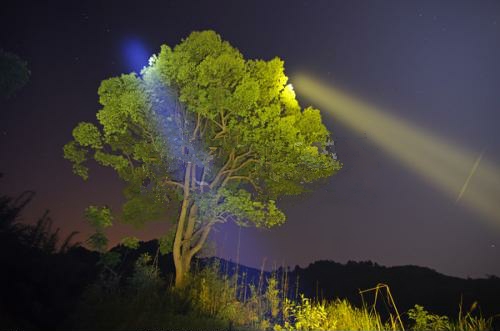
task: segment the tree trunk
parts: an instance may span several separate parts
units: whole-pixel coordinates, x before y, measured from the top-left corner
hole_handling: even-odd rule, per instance
[[[186,220],[189,204],[191,168],[192,166],[191,162],[188,162],[185,172],[185,176],[183,186],[183,201],[181,206],[181,210],[177,224],[177,228],[173,245],[173,256],[175,268],[176,275],[175,280],[175,287],[179,287],[183,284],[185,277],[186,272],[185,269],[185,263],[182,252],[182,243],[184,235],[185,222]]]
[[[178,250],[174,242],[174,261],[176,272],[175,287],[182,287],[190,270],[192,258],[201,250],[206,240],[211,229],[211,225],[210,224],[203,228],[197,230],[196,234],[193,235],[194,231],[194,226],[198,209],[196,205],[192,204],[190,208],[186,207],[187,213],[183,213],[182,210],[179,218],[178,227],[183,225],[184,229],[179,240],[181,244]],[[182,220],[181,217],[185,217]],[[186,219],[188,222],[186,225]]]
[[[178,221],[173,247],[173,255],[176,275],[175,280],[175,287],[180,288],[185,284],[186,277],[190,270],[191,262],[195,254],[199,252],[205,243],[213,223],[209,223],[202,227],[195,229],[198,211],[198,207],[190,197],[190,190],[197,190],[196,177],[196,166],[188,162],[186,169],[183,186],[184,194]]]

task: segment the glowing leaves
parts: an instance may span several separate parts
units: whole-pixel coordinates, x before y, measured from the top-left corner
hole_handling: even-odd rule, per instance
[[[198,76],[198,84],[202,87],[208,87],[212,85],[224,88],[228,90],[232,90],[236,84],[240,81],[244,73],[245,67],[245,62],[241,54],[236,49],[229,49],[231,50],[216,57],[208,56],[197,66]]]
[[[149,66],[141,70],[141,75],[131,74],[103,80],[98,92],[103,107],[97,114],[98,128],[85,122],[74,129],[74,141],[65,146],[65,157],[72,161],[76,172],[83,176],[87,176],[83,163],[87,155],[101,165],[113,168],[127,184],[124,193],[126,201],[122,207],[122,221],[139,226],[147,221],[165,219],[167,208],[180,199],[183,207],[178,222],[188,222],[178,230],[161,239],[160,245],[165,252],[173,248],[177,270],[182,272],[184,264],[200,251],[213,225],[222,221],[233,220],[242,225],[269,227],[282,224],[286,217],[276,206],[275,199],[281,195],[297,194],[304,190],[304,184],[320,178],[328,177],[338,169],[336,161],[324,153],[329,134],[322,123],[319,111],[310,108],[302,110],[284,72],[284,62],[278,58],[270,60],[246,60],[241,53],[213,31],[194,32],[173,49],[163,45],[159,54],[150,58]],[[101,231],[94,236],[96,244],[103,238]]]
[[[85,180],[88,179],[88,168],[82,164],[87,160],[88,148],[101,149],[102,147],[102,142],[101,135],[97,127],[90,123],[81,122],[74,129],[72,133],[74,140],[68,143],[64,146],[64,157],[73,163],[73,172]]]
[[[123,134],[132,130],[136,130],[146,124],[146,117],[149,107],[144,87],[140,78],[133,74],[124,75],[104,80],[101,84],[98,91],[100,98],[100,103],[105,107],[97,113],[97,118],[103,127],[103,130],[106,137],[115,134]]]
[[[219,35],[209,31],[205,31],[201,32],[192,32],[189,37],[180,44],[175,47],[173,52],[160,64],[168,74],[167,74],[169,78],[174,80],[178,87],[185,87],[193,82],[193,79],[196,75],[196,66],[209,56],[218,56],[224,49],[223,43]]]
[[[175,47],[172,55],[173,61],[172,65],[177,65],[181,68],[189,63],[196,64],[200,63],[209,56],[216,57],[223,53],[234,51],[230,44],[222,40],[221,37],[213,31],[207,30],[209,31],[197,31],[193,32],[181,43]],[[183,80],[179,77],[173,77],[177,80]]]
[[[222,202],[217,205],[216,208],[220,215],[228,215],[228,217],[233,219],[236,223],[243,226],[248,226],[250,222],[257,227],[268,227],[268,228],[283,224],[286,218],[282,211],[277,208],[274,200],[261,201],[257,201],[253,199],[251,194],[245,190],[241,189],[237,191],[221,190]]]
[[[326,138],[328,138],[328,131],[322,122],[320,111],[311,107],[307,107],[301,114],[297,123],[299,129],[302,135],[305,139],[305,143],[309,145],[313,143],[320,143],[322,148],[327,141]]]
[[[159,69],[169,73],[171,82],[179,91],[180,100],[190,112],[198,114],[206,121],[208,129],[204,139],[205,146],[211,146],[218,151],[216,163],[223,164],[233,150],[238,154],[250,153],[256,162],[238,171],[238,175],[250,178],[262,186],[266,196],[273,197],[283,194],[296,194],[302,192],[302,184],[331,175],[339,168],[339,164],[322,154],[329,137],[329,132],[323,124],[318,110],[308,108],[302,111],[296,99],[292,86],[287,84],[288,79],[284,72],[284,63],[279,57],[268,61],[260,60],[245,60],[239,51],[224,41],[213,30],[193,33],[171,52],[164,48],[155,62]]]
[[[260,90],[259,86],[256,81],[251,78],[245,77],[241,83],[237,85],[234,92],[231,97],[231,109],[238,115],[243,116],[247,116],[249,110],[255,107],[260,95]]]
[[[249,60],[247,63],[247,72],[256,80],[260,87],[260,104],[267,104],[277,100],[288,79],[284,74],[284,62],[277,57],[269,61],[257,60]]]
[[[285,115],[295,115],[299,113],[300,111],[300,107],[297,100],[296,99],[296,95],[291,84],[288,84],[282,91],[280,95],[280,101],[283,106]]]
[[[64,146],[63,150],[64,154],[64,158],[72,162],[73,164],[73,172],[77,175],[81,177],[85,180],[89,179],[88,178],[88,168],[82,164],[86,161],[86,157],[87,151],[84,149],[80,148],[78,144],[74,141],[71,141]]]
[[[167,45],[162,45],[160,49],[160,53],[151,57],[149,62],[149,66],[144,68],[141,73],[146,79],[150,76],[153,72],[158,74],[164,85],[170,85],[170,80],[171,80],[168,66],[168,62],[172,55],[172,49]]]
[[[93,149],[98,149],[102,148],[102,144],[101,135],[97,127],[91,123],[81,122],[73,130],[72,134],[76,142],[78,142],[81,146],[90,147],[95,148]]]
[[[153,162],[157,163],[160,161],[158,157],[158,152],[152,144],[145,141],[141,141],[133,146],[133,155],[136,160],[144,162]]]
[[[108,166],[111,167],[119,172],[128,167],[128,162],[126,158],[121,155],[115,155],[103,152],[99,150],[95,153],[94,157],[97,162],[104,166]]]
[[[231,107],[231,97],[236,87],[245,75],[245,61],[241,53],[226,42],[222,41],[219,35],[212,31],[205,31],[201,32],[194,32],[182,43],[175,47],[170,57],[164,61],[158,62],[159,70],[163,72],[168,72],[174,85],[179,88],[179,100],[185,104],[192,112],[199,113],[208,118],[213,119],[222,111],[228,111]]]

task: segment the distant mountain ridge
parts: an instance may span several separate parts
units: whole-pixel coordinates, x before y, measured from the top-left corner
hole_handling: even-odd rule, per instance
[[[303,268],[297,266],[293,269],[286,269],[280,268],[274,271],[264,271],[215,257],[194,260],[195,265],[209,265],[217,261],[221,272],[230,276],[234,275],[237,271],[241,279],[248,284],[258,285],[259,279],[263,279],[264,287],[268,278],[274,274],[279,281],[283,279],[285,272],[288,285],[288,296],[295,299],[296,293],[301,293],[310,298],[331,300],[337,298],[346,298],[352,303],[359,306],[363,303],[359,290],[372,288],[381,283],[388,285],[399,310],[405,311],[417,304],[421,305],[431,312],[451,316],[456,316],[462,302],[462,309],[467,311],[476,300],[484,316],[491,316],[500,313],[500,278],[495,276],[482,279],[465,279],[441,274],[431,268],[410,265],[389,267],[382,266],[370,261],[360,262],[349,261],[345,264],[332,261],[322,260],[314,262]],[[142,242],[136,251],[129,251],[120,246],[113,248],[118,251],[127,251],[130,257],[137,256],[146,252],[154,256],[157,251],[157,241]],[[168,276],[174,272],[173,262],[171,256],[158,259],[161,273]],[[365,294],[363,299],[365,303],[369,305],[373,303],[373,295]]]

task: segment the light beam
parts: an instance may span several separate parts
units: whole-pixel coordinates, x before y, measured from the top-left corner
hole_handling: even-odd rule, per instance
[[[302,73],[293,79],[296,91],[314,102],[323,110],[327,111],[350,128],[361,133],[366,132],[373,143],[377,145],[388,154],[457,202],[465,204],[496,226],[500,225],[500,170],[496,165],[483,160],[479,166],[483,153],[478,158],[472,153],[427,130],[422,129],[362,101],[335,87],[330,86]]]
[[[150,57],[150,52],[146,48],[145,44],[141,40],[137,38],[128,38],[122,42],[122,49],[123,57],[125,61],[127,66],[127,70],[138,72],[140,72],[142,68],[148,64],[148,60]]]

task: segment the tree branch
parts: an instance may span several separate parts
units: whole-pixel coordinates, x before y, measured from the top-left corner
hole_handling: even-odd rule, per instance
[[[257,160],[253,159],[249,159],[247,160],[238,166],[238,167],[223,171],[225,172],[223,173],[233,173],[239,170],[240,170],[249,164],[253,162],[258,162]]]
[[[257,192],[260,192],[261,190],[259,186],[248,176],[229,176],[228,175],[227,180],[245,180],[249,182],[254,188]]]
[[[176,186],[180,188],[184,188],[184,185],[181,183],[174,181],[169,180],[165,180],[164,183],[168,185],[171,185]]]
[[[227,161],[226,162],[222,168],[221,168],[216,176],[210,185],[210,189],[212,189],[216,186],[217,186],[221,178],[224,174],[224,172],[230,165],[233,162],[234,158],[235,151],[233,149],[230,154]]]
[[[188,261],[189,260],[194,256],[194,255],[200,251],[206,241],[207,238],[213,224],[213,223],[210,222],[203,230],[199,239],[195,246],[192,247],[189,253]]]
[[[191,240],[194,236],[193,233],[195,225],[196,220],[196,216],[198,209],[196,203],[193,203],[189,211],[188,220],[188,221],[184,235],[183,246],[183,251],[187,251],[189,248]]]
[[[248,156],[253,152],[250,150],[246,152],[235,157],[234,161],[235,163],[239,161],[240,158],[243,158]]]
[[[205,119],[205,121],[202,120],[200,132],[200,137],[203,137],[205,133],[208,126],[208,120]]]
[[[201,117],[199,113],[197,113],[197,119],[195,129],[194,128],[192,136],[190,140],[190,141],[194,141],[196,138],[198,132],[200,128],[201,122]]]

